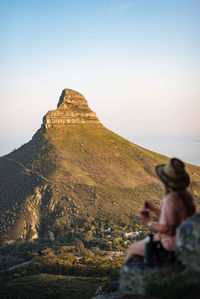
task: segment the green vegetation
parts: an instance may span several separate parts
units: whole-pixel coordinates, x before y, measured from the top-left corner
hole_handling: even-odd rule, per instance
[[[98,286],[104,284],[107,278],[76,277],[72,276],[51,275],[45,274],[40,274],[38,275],[33,275],[20,277],[18,278],[16,277],[6,281],[1,279],[0,282],[0,298],[34,298],[36,299],[41,298],[55,298],[78,299],[90,299],[94,294]]]
[[[47,247],[49,244],[31,244],[27,245],[27,243],[16,246],[8,246],[1,249],[1,256],[7,253],[6,257],[9,261],[9,257],[17,258],[22,261],[22,257],[31,259],[30,263],[20,265],[11,269],[0,272],[0,298],[66,298],[73,299],[78,298],[89,299],[95,292],[98,286],[105,285],[108,280],[113,279],[117,279],[119,275],[119,270],[125,258],[112,256],[112,260],[106,252],[94,247],[88,250],[84,248],[83,244],[78,240],[74,245],[62,246],[59,244],[54,243],[52,247]],[[8,269],[8,265],[3,267]]]
[[[144,238],[149,231],[141,226],[141,224],[137,223],[131,226],[119,223],[118,225],[114,223],[110,226],[104,223],[103,219],[96,221],[91,219],[78,224],[82,227],[75,226],[70,233],[64,234],[64,231],[61,237],[60,235],[59,241],[54,241],[54,242],[44,239],[42,243],[37,241],[32,242],[28,242],[20,240],[11,245],[4,245],[0,247],[0,270],[8,268],[14,265],[22,263],[28,260],[31,260],[39,256],[47,254],[51,252],[52,255],[71,253],[83,253],[92,251],[96,254],[100,254],[98,250],[107,251],[117,251],[126,252],[128,246],[131,243]],[[134,236],[125,236],[124,233],[134,231],[139,233]]]

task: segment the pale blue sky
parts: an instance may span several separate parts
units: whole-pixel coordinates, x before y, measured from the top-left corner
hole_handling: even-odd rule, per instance
[[[0,0],[0,66],[1,70],[0,79],[0,102],[1,106],[0,115],[0,156],[28,141],[40,126],[44,115],[48,110],[55,109],[62,89],[67,88],[72,88],[82,93],[105,126],[123,136],[136,143],[145,138],[153,140],[154,136],[185,138],[189,140],[200,139],[200,83],[200,0],[61,0],[10,0],[6,1]],[[159,146],[155,150],[164,152]]]

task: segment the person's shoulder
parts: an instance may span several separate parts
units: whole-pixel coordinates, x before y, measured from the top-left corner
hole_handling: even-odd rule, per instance
[[[177,202],[177,200],[178,202],[180,198],[177,192],[173,191],[171,192],[169,192],[164,198],[165,205],[166,204],[176,204]]]

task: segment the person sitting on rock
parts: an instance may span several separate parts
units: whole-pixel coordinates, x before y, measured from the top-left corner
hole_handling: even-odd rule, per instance
[[[176,158],[172,158],[169,163],[164,165],[160,165],[156,167],[156,172],[158,176],[164,185],[164,197],[161,208],[156,207],[149,201],[144,200],[143,210],[148,212],[146,213],[142,213],[141,218],[141,223],[147,227],[157,232],[153,239],[153,248],[160,248],[158,249],[167,253],[175,251],[176,247],[176,228],[188,217],[195,213],[195,208],[192,196],[186,189],[189,185],[190,181],[188,174],[185,170],[185,166],[183,162]],[[134,256],[144,256],[145,252],[145,239],[137,242],[130,245],[127,256],[127,261]],[[151,216],[149,215],[148,211],[152,212],[159,217],[159,222],[157,223],[152,222]]]

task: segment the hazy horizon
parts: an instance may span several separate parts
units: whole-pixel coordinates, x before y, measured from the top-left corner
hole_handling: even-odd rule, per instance
[[[159,1],[155,0],[76,0],[72,1],[56,0],[29,0],[9,0],[0,2],[0,34],[1,38],[0,63],[1,70],[0,79],[0,155],[5,154],[29,140],[42,123],[42,117],[50,110],[55,109],[61,92],[64,88],[70,88],[82,93],[101,121],[106,127],[132,142],[169,156],[173,156],[177,153],[183,160],[200,165],[199,143],[192,142],[200,139],[200,123],[199,119],[200,101],[200,2],[196,0]],[[185,140],[183,144],[177,140]]]
[[[115,132],[124,138],[138,145],[147,149],[164,155],[170,157],[168,158],[175,157],[181,159],[185,162],[196,165],[200,166],[200,141],[197,136],[137,136],[130,136],[125,134],[123,135],[119,132]],[[9,153],[14,150],[18,148],[25,143],[31,140],[32,136],[36,133],[36,131],[30,136],[26,136],[26,138],[23,136],[17,140],[4,139],[3,142],[0,142],[0,157]]]

